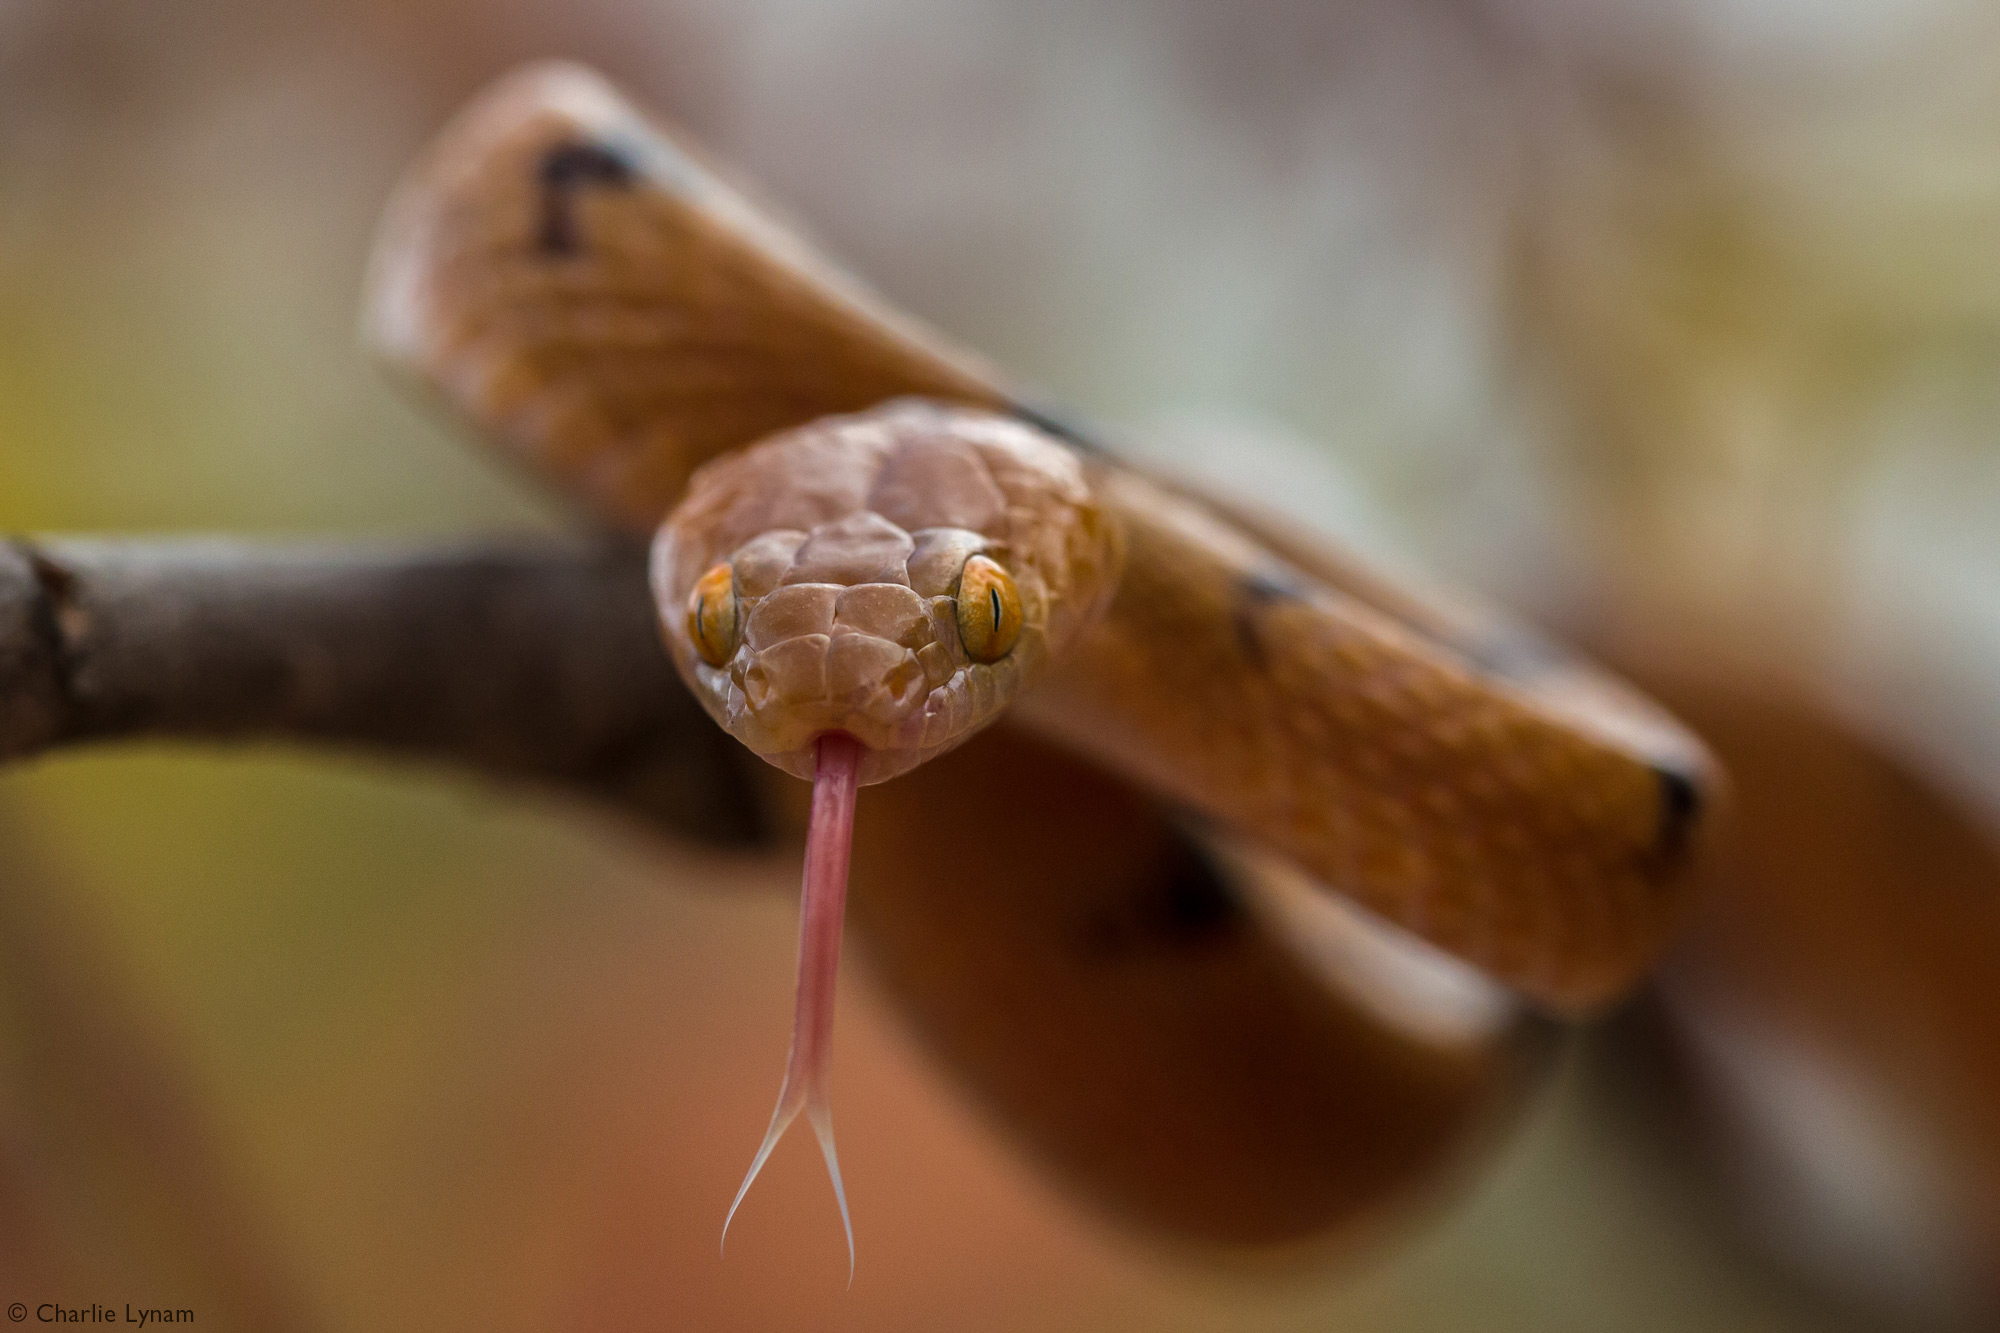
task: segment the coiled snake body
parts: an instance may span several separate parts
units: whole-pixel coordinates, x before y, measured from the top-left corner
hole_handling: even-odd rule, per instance
[[[370,335],[493,437],[620,523],[657,533],[653,574],[667,640],[683,677],[717,721],[773,764],[817,783],[807,866],[798,1016],[786,1085],[757,1167],[796,1110],[809,1111],[836,1179],[823,1084],[854,786],[897,777],[1007,714],[1218,826],[1269,848],[1340,892],[1556,1010],[1578,1010],[1615,995],[1641,972],[1680,915],[1684,866],[1718,782],[1699,743],[1638,694],[1481,611],[1391,585],[1333,547],[1233,503],[1154,477],[1016,398],[999,376],[879,305],[583,70],[543,66],[513,77],[467,110],[405,183],[386,221],[372,276]],[[1002,825],[952,832],[988,847],[1023,835]]]

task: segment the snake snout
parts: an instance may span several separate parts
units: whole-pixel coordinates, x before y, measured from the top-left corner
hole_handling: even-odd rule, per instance
[[[803,634],[761,650],[742,671],[741,684],[745,705],[771,732],[797,733],[811,726],[860,726],[864,731],[892,727],[921,710],[930,686],[917,653],[898,644],[869,634],[836,632]]]
[[[872,762],[865,766],[870,781],[890,763],[887,755],[921,747],[931,692],[949,673],[953,664],[938,646],[937,614],[930,601],[903,584],[867,582],[846,586],[830,583],[797,583],[773,588],[746,610],[743,649],[734,668],[744,715],[738,734],[759,739],[759,753],[809,751],[815,736],[834,730],[850,734],[870,750]]]

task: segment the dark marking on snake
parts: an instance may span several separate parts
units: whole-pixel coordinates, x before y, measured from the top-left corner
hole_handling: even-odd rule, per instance
[[[1157,939],[1178,947],[1207,946],[1237,932],[1246,920],[1246,912],[1237,895],[1208,857],[1185,843],[1170,863],[1143,916]]]
[[[1273,567],[1253,572],[1238,582],[1231,611],[1231,620],[1240,649],[1250,663],[1260,668],[1266,663],[1267,655],[1259,624],[1262,613],[1273,604],[1302,599],[1305,594],[1305,585],[1288,571]]]
[[[1108,457],[1111,453],[1093,431],[1060,410],[1027,400],[1013,398],[1008,405],[1015,417],[1084,454],[1099,457]]]
[[[577,192],[588,185],[627,190],[637,179],[637,171],[626,157],[601,143],[571,142],[554,145],[544,154],[536,175],[540,186],[541,211],[536,241],[541,251],[549,256],[571,256],[582,248],[575,216],[574,200]]]
[[[1687,775],[1656,764],[1653,769],[1660,791],[1660,823],[1652,854],[1661,865],[1670,865],[1679,859],[1686,848],[1693,829],[1702,814],[1703,801],[1701,792],[1695,781]]]
[[[1185,836],[1176,836],[1152,871],[1143,878],[1120,903],[1089,920],[1082,939],[1086,952],[1106,959],[1217,948],[1237,938],[1247,926],[1250,916],[1238,893],[1206,853]]]

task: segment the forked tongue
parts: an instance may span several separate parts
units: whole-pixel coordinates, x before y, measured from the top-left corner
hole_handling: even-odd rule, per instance
[[[723,1230],[723,1246],[731,1219],[787,1128],[803,1108],[818,1139],[840,1210],[850,1258],[850,1286],[854,1270],[853,1233],[835,1148],[828,1092],[833,1014],[856,794],[863,746],[842,732],[831,732],[816,741],[816,767],[803,879],[794,1024],[786,1070],[770,1126],[730,1207]]]

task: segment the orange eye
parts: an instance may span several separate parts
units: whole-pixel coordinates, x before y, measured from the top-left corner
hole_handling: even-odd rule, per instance
[[[699,656],[711,666],[722,667],[735,652],[738,639],[738,603],[733,584],[733,572],[730,564],[722,563],[712,568],[699,579],[690,593],[687,610],[687,630]]]
[[[1013,578],[996,562],[984,555],[973,555],[963,565],[957,597],[957,618],[961,641],[969,658],[987,664],[1005,656],[1014,647],[1022,626],[1022,607]]]

